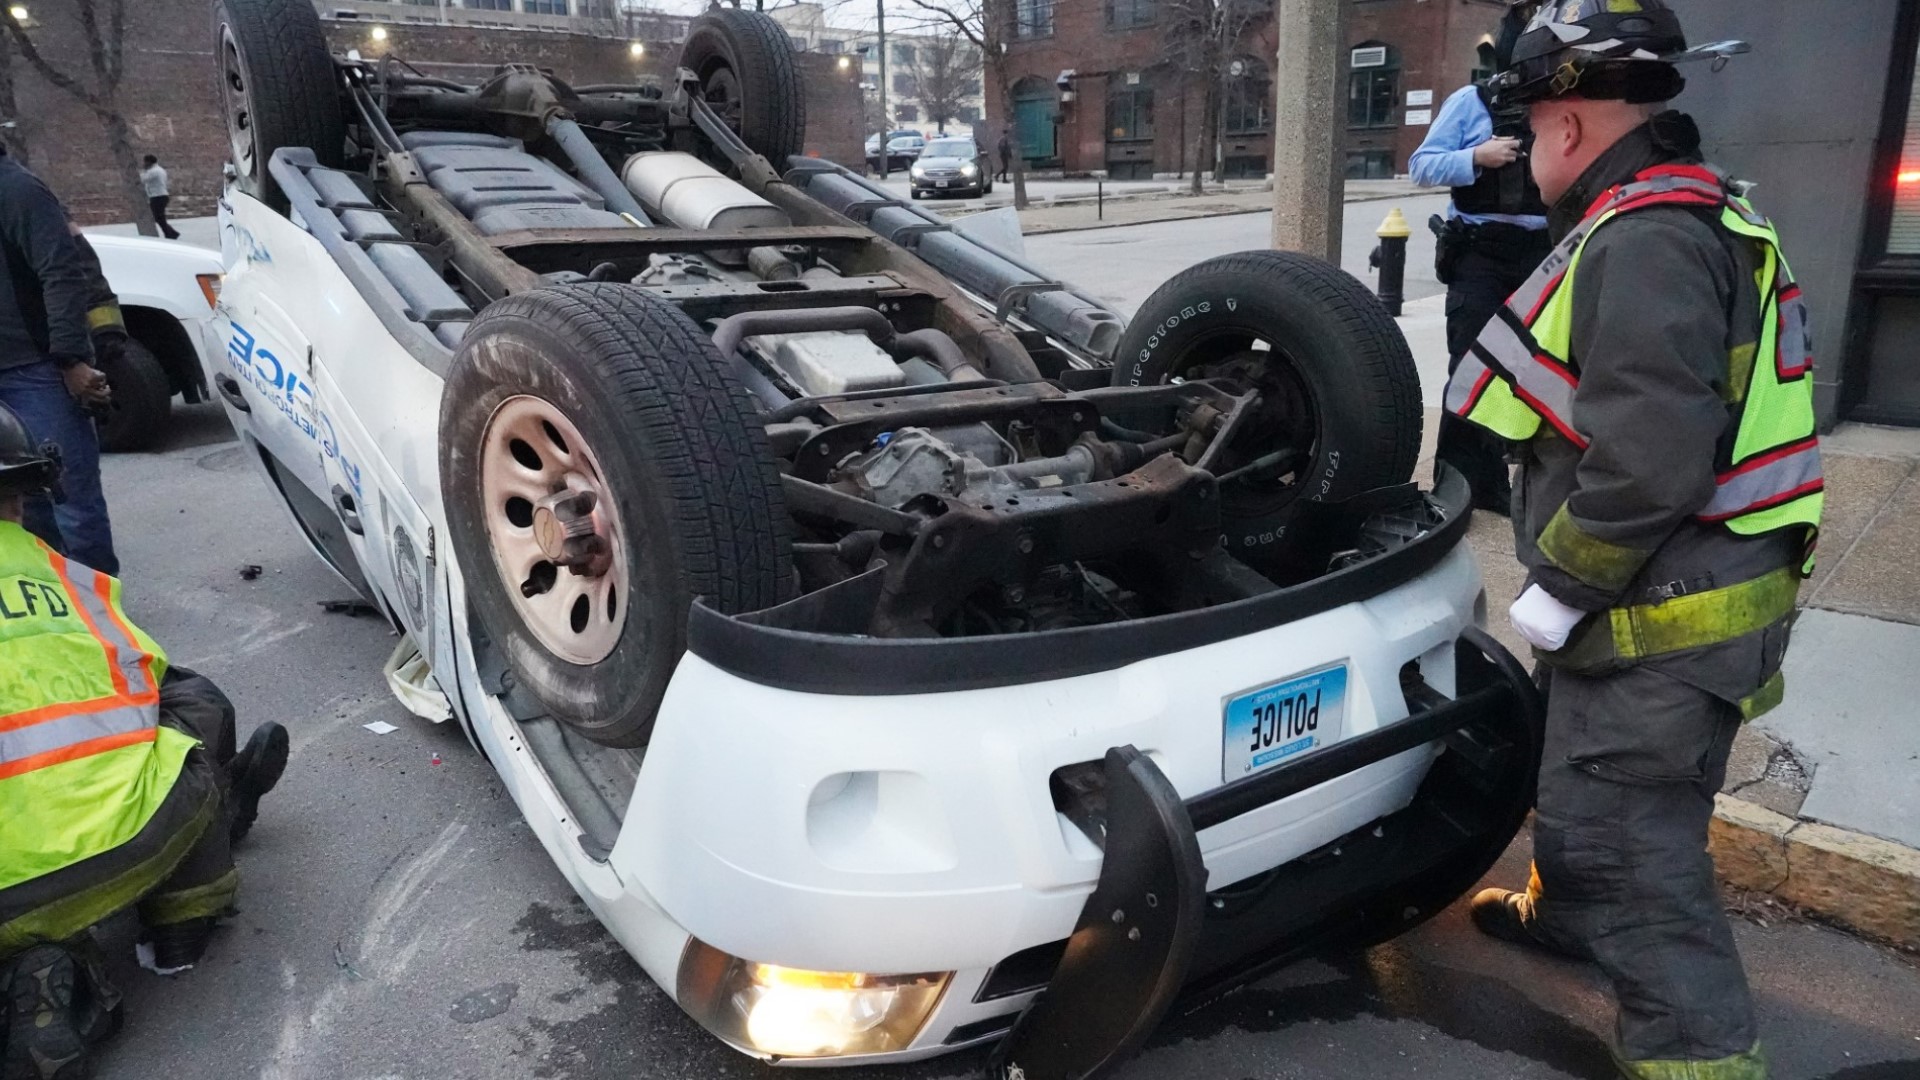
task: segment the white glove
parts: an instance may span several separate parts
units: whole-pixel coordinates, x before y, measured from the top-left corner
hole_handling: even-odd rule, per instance
[[[1514,629],[1528,642],[1545,651],[1557,651],[1565,645],[1572,631],[1588,613],[1560,602],[1540,586],[1536,584],[1529,587],[1510,607],[1509,616]]]

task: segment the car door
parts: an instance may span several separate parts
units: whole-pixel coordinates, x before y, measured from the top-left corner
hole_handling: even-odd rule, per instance
[[[223,346],[208,362],[208,378],[243,441],[283,498],[304,534],[321,557],[355,589],[366,595],[367,585],[333,504],[324,460],[335,450],[322,419],[314,379],[314,345],[305,325],[288,307],[299,310],[303,289],[312,289],[308,247],[317,247],[304,232],[249,199],[234,208],[222,200],[226,275],[211,327]]]

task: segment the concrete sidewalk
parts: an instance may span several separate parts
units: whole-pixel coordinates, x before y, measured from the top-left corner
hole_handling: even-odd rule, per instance
[[[1108,193],[1103,202],[1091,193],[1081,192],[1035,200],[1028,209],[1019,213],[1023,234],[1030,236],[1061,232],[1236,214],[1260,213],[1273,210],[1273,195],[1269,182],[1230,182],[1224,186],[1209,184],[1200,196],[1191,194],[1186,184],[1172,183],[1156,189],[1137,189],[1120,194]],[[1351,203],[1410,197],[1422,193],[1407,180],[1349,181],[1345,189],[1345,201]],[[978,211],[973,206],[944,209],[935,204],[930,207],[946,216],[955,217]]]
[[[1913,722],[1920,697],[1920,431],[1847,424],[1822,440],[1828,490],[1816,573],[1801,590],[1801,612],[1786,661],[1787,697],[1782,706],[1744,728],[1738,736],[1716,820],[1713,846],[1724,878],[1740,887],[1770,892],[1820,917],[1920,950],[1920,723]],[[1429,412],[1421,473],[1429,476],[1447,360],[1443,296],[1408,303],[1399,322],[1416,359]],[[1482,513],[1473,522],[1469,535],[1483,564],[1494,634],[1523,657],[1526,649],[1503,615],[1523,583],[1507,520]]]

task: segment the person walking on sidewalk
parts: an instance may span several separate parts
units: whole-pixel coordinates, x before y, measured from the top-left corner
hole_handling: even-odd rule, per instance
[[[1009,134],[1003,130],[998,138],[997,153],[1000,164],[999,174],[993,179],[1003,182],[1010,182],[1010,172],[1012,157],[1012,151]]]
[[[143,966],[164,975],[191,968],[201,959],[218,917],[230,913],[239,882],[230,847],[253,826],[260,798],[276,785],[288,757],[288,734],[279,723],[263,723],[236,754],[233,706],[209,680],[168,663],[166,653],[127,617],[115,578],[62,556],[20,526],[24,498],[57,485],[59,463],[40,449],[14,414],[0,405],[0,673],[0,885],[0,1080],[76,1080],[87,1075],[91,1047],[119,1027],[119,993],[109,982],[90,928],[121,911],[135,908],[145,931],[136,951]]]
[[[1474,923],[1489,935],[1595,961],[1617,992],[1616,1060],[1623,1075],[1641,1080],[1763,1080],[1768,1074],[1745,974],[1718,893],[1706,835],[1736,729],[1782,699],[1781,667],[1800,580],[1810,569],[1823,498],[1805,307],[1772,226],[1745,197],[1746,186],[1703,162],[1695,122],[1661,107],[1686,85],[1676,62],[1746,51],[1736,42],[1688,50],[1677,16],[1660,0],[1545,0],[1495,84],[1497,101],[1528,102],[1535,140],[1530,159],[1558,247],[1488,324],[1447,385],[1445,408],[1517,445],[1521,464],[1514,502],[1515,547],[1529,578],[1509,617],[1540,660],[1548,712],[1533,834],[1534,872],[1525,891],[1485,890],[1470,905]]]
[[[20,417],[37,440],[57,445],[61,456],[64,499],[56,503],[43,494],[27,498],[24,509],[26,527],[58,551],[112,576],[120,572],[100,476],[97,434],[88,410],[106,405],[111,398],[105,375],[94,365],[93,327],[94,287],[86,261],[71,234],[67,212],[44,183],[0,149],[0,401]]]
[[[1450,373],[1493,314],[1526,279],[1550,250],[1545,206],[1524,157],[1531,139],[1523,106],[1509,105],[1493,113],[1487,85],[1468,85],[1448,98],[1410,162],[1411,177],[1421,187],[1451,187],[1452,199],[1445,220],[1435,216],[1437,279],[1447,286],[1446,311]],[[1467,479],[1475,507],[1505,515],[1511,512],[1509,471],[1500,439],[1443,411],[1436,455]],[[1538,0],[1511,1],[1500,25],[1494,51],[1497,67],[1506,68],[1523,27],[1538,6]]]
[[[170,200],[168,171],[160,165],[156,156],[149,154],[144,157],[141,180],[155,224],[168,240],[178,239],[181,234],[172,227],[165,216]]]

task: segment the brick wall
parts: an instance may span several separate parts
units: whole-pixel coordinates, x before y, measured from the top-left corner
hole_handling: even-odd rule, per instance
[[[1014,80],[1032,77],[1051,87],[1062,70],[1075,70],[1073,102],[1057,102],[1056,156],[1037,165],[1059,167],[1070,173],[1109,168],[1129,160],[1150,161],[1156,173],[1170,173],[1191,168],[1205,98],[1190,76],[1166,62],[1167,47],[1162,27],[1115,30],[1106,25],[1106,5],[1092,0],[1058,0],[1052,36],[1011,44],[1008,54]],[[1465,84],[1475,62],[1475,47],[1496,25],[1505,5],[1499,0],[1349,0],[1347,45],[1378,41],[1391,45],[1400,68],[1399,87],[1391,126],[1347,130],[1349,150],[1381,149],[1390,154],[1395,172],[1401,172],[1428,129],[1404,125],[1407,90],[1432,90],[1434,111],[1452,91]],[[1108,92],[1132,74],[1154,90],[1154,129],[1152,142],[1116,143],[1107,139]],[[1223,134],[1220,149],[1224,157],[1264,160],[1270,168],[1273,133]],[[1252,26],[1235,50],[1271,68],[1278,48],[1271,19]],[[988,86],[989,126],[996,141],[1002,113],[1000,87]]]
[[[226,135],[216,93],[208,5],[202,0],[140,0],[127,4],[127,44],[121,100],[133,129],[135,154],[157,154],[171,175],[172,217],[212,213],[227,155]],[[389,27],[385,43],[372,42],[368,23],[329,22],[328,35],[335,49],[358,48],[367,58],[393,52],[435,72],[475,80],[503,61],[547,66],[576,83],[629,81],[638,75],[668,75],[677,45],[649,45],[641,58],[630,55],[628,41],[572,35],[449,27]],[[102,124],[82,103],[45,82],[16,55],[13,62],[20,127],[29,148],[29,165],[51,185],[81,222],[91,224],[128,220],[138,195],[122,191]],[[831,56],[800,55],[809,108],[806,152],[857,166],[863,158],[857,71],[840,71]],[[70,4],[34,4],[40,24],[30,29],[38,48],[56,67],[91,82],[83,38]]]

